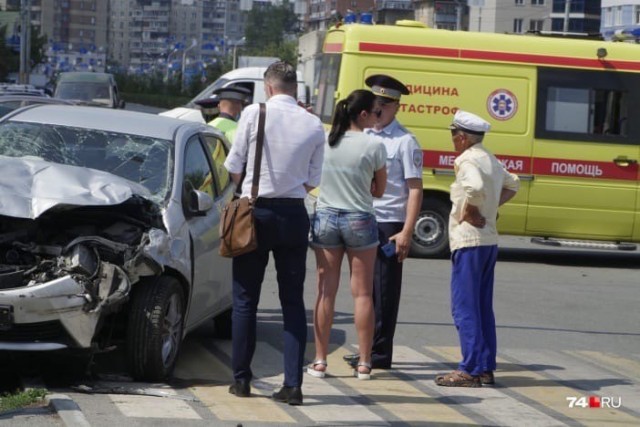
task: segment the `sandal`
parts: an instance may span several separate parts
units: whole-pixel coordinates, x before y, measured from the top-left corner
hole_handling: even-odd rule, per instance
[[[493,371],[486,371],[480,375],[480,379],[482,384],[485,385],[494,385],[495,383],[495,379]]]
[[[307,373],[312,376],[319,378],[324,378],[326,374],[326,369],[328,365],[326,361],[327,360],[319,359],[317,360],[316,360],[311,364],[307,367]],[[322,366],[325,368],[322,370],[316,369],[316,366]]]
[[[356,367],[353,371],[354,376],[358,379],[361,380],[370,380],[371,378],[372,365],[369,363],[363,362],[359,362]],[[363,367],[367,369],[367,371],[365,372],[361,372],[358,368]]]
[[[436,377],[435,381],[437,385],[441,386],[454,387],[481,387],[482,385],[481,381],[479,376],[473,376],[465,372],[458,370],[456,370],[450,373],[442,375]]]

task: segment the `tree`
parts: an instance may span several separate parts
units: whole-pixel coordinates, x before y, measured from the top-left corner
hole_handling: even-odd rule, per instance
[[[245,32],[246,44],[243,50],[245,54],[260,56],[275,56],[295,64],[297,59],[295,43],[287,41],[287,35],[297,34],[298,28],[298,21],[297,17],[293,11],[292,3],[287,0],[284,0],[281,5],[276,6],[269,3],[259,8],[254,8],[248,13]]]
[[[43,63],[45,59],[45,52],[44,47],[47,43],[48,37],[44,34],[39,36],[38,28],[31,26],[30,29],[31,33],[30,48],[30,52],[31,68],[33,68],[37,65]]]
[[[8,76],[10,72],[17,71],[19,64],[19,55],[11,49],[6,45],[6,39],[7,25],[0,27],[0,82],[6,81]]]

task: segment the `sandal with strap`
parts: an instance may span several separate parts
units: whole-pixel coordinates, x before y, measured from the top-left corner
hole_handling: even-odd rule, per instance
[[[326,360],[319,359],[317,360],[316,360],[311,364],[307,367],[307,373],[312,376],[319,378],[324,378],[326,374],[326,369],[328,365],[326,361]],[[315,368],[318,366],[323,366],[324,368],[323,370],[319,370]]]
[[[371,375],[372,367],[371,363],[361,362],[359,362],[356,367],[353,371],[354,376],[358,379],[361,380],[369,380],[371,379]],[[367,369],[367,371],[365,372],[360,371],[359,367],[363,367]]]
[[[481,381],[479,376],[473,376],[465,372],[458,370],[456,370],[450,373],[442,375],[436,377],[435,381],[437,385],[441,386],[454,387],[481,387],[482,385]]]

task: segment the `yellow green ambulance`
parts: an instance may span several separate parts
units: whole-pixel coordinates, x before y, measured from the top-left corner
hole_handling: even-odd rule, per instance
[[[388,74],[402,81],[412,93],[402,97],[398,120],[416,136],[423,150],[424,203],[413,235],[412,254],[426,257],[446,256],[448,252],[447,222],[450,208],[449,187],[453,179],[454,151],[448,127],[457,108],[473,112],[490,121],[492,128],[484,143],[521,181],[521,190],[512,201],[501,208],[498,224],[500,233],[536,237],[539,242],[633,249],[640,238],[640,194],[638,160],[640,156],[640,45],[536,36],[462,32],[431,29],[416,21],[399,21],[394,25],[344,25],[328,30],[324,44],[315,109],[326,125],[330,123],[335,103],[355,89],[365,88],[364,80],[372,74]]]

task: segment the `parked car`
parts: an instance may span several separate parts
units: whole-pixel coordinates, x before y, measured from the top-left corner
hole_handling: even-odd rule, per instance
[[[223,165],[229,147],[222,134],[210,126],[142,113],[78,106],[38,105],[11,112],[0,120],[0,156],[3,172],[0,188],[0,351],[46,351],[74,349],[96,352],[123,345],[131,375],[137,379],[155,381],[171,375],[184,335],[213,316],[218,333],[230,335],[231,303],[231,260],[218,256],[220,211],[233,195],[233,185]]]
[[[75,103],[93,106],[113,108],[125,108],[125,102],[121,99],[114,76],[108,73],[88,72],[63,72],[58,77],[54,93],[54,97],[62,99],[73,100]]]

